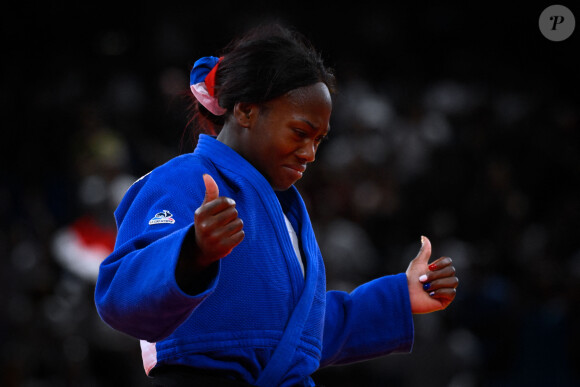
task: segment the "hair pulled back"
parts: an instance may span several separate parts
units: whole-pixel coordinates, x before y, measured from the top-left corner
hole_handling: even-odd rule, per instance
[[[199,132],[213,134],[218,134],[224,124],[225,116],[230,113],[237,102],[254,103],[263,103],[283,95],[291,90],[321,82],[326,84],[332,94],[335,90],[335,79],[331,70],[326,68],[320,55],[302,34],[276,23],[259,26],[251,30],[239,39],[231,42],[223,51],[222,58],[215,75],[215,93],[220,106],[228,110],[224,116],[215,116],[205,108],[191,95],[189,126],[191,125],[196,139]]]

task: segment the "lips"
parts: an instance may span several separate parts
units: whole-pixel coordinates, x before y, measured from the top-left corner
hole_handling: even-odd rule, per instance
[[[286,166],[289,168],[301,173],[304,173],[306,169],[306,165],[302,165],[302,164],[300,165],[292,165]]]
[[[284,165],[284,167],[292,173],[293,177],[297,180],[301,178],[306,169],[306,165],[298,164],[295,164],[291,165]]]

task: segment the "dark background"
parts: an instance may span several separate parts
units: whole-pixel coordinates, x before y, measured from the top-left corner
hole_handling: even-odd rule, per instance
[[[69,261],[59,260],[58,236],[84,217],[93,218],[106,241],[120,187],[174,156],[192,149],[184,128],[187,120],[181,92],[187,91],[189,68],[198,57],[215,54],[231,39],[257,23],[274,20],[290,24],[308,36],[338,76],[339,92],[335,99],[330,138],[320,150],[316,164],[297,185],[306,200],[327,265],[329,287],[347,290],[370,278],[404,271],[419,249],[419,235],[430,236],[436,256],[452,256],[460,279],[457,300],[445,311],[415,317],[416,338],[413,353],[317,371],[315,381],[328,386],[578,386],[580,274],[580,222],[579,41],[579,28],[565,42],[550,42],[539,32],[538,17],[550,2],[527,2],[516,5],[470,2],[461,6],[434,4],[380,5],[369,3],[255,3],[223,1],[218,4],[108,4],[5,7],[0,14],[2,47],[0,100],[3,144],[0,180],[0,386],[147,386],[137,341],[111,330],[98,319],[92,299],[94,283]],[[563,3],[579,18],[580,10],[574,1]]]

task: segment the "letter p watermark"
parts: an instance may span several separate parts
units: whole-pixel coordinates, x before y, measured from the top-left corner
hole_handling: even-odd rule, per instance
[[[551,29],[553,31],[555,31],[558,24],[562,24],[565,19],[563,16],[559,15],[557,16],[550,16],[550,18],[549,19],[554,21],[553,25]]]
[[[539,18],[539,28],[544,37],[552,41],[562,41],[568,38],[573,33],[575,26],[575,19],[573,14],[567,7],[560,5],[551,5],[542,12]]]

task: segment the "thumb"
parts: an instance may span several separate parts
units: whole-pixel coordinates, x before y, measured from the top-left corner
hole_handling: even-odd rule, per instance
[[[206,191],[205,194],[204,200],[202,204],[202,205],[214,200],[218,198],[219,196],[219,189],[214,179],[208,174],[204,174],[203,177],[204,182]]]
[[[430,240],[426,237],[421,235],[421,239],[422,245],[417,256],[416,256],[415,260],[419,261],[419,262],[427,264],[430,258],[432,249]]]

